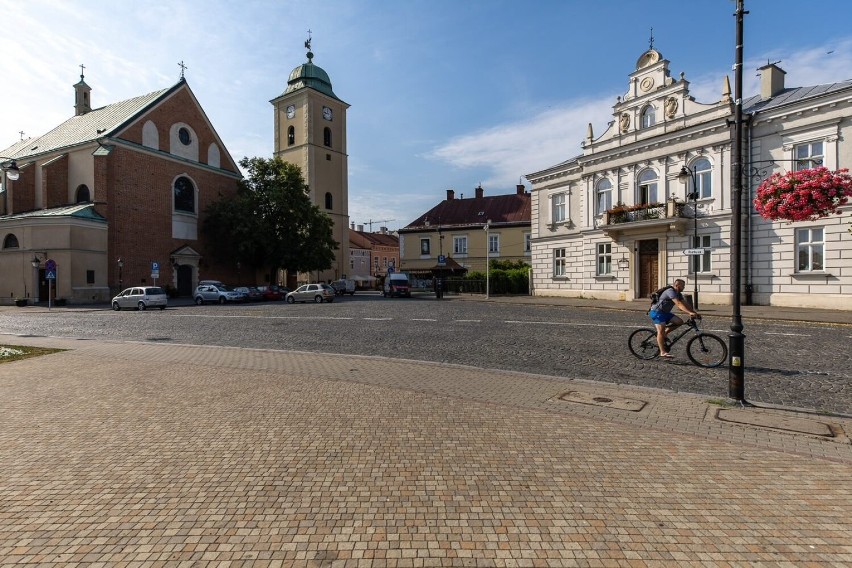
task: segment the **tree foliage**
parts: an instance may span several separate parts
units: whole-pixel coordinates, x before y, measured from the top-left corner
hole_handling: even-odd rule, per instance
[[[333,224],[331,219],[311,202],[306,184],[298,167],[278,158],[268,159],[256,157],[243,159],[239,165],[249,174],[240,182],[236,199],[220,199],[207,207],[203,229],[207,237],[215,244],[211,252],[220,260],[234,259],[258,269],[268,269],[272,275],[278,268],[302,272],[329,269],[332,265],[338,244],[333,238]]]

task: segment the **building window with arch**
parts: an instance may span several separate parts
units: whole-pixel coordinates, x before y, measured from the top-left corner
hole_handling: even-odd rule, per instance
[[[656,114],[655,109],[652,105],[648,105],[642,110],[641,115],[641,128],[648,128],[655,125],[656,119]]]
[[[609,179],[605,178],[598,181],[596,185],[596,214],[602,214],[606,211],[612,208],[612,185]]]
[[[173,189],[174,197],[174,210],[187,213],[195,213],[195,188],[191,180],[184,176],[180,176],[175,180]]]
[[[331,193],[326,191],[325,196],[325,209],[330,210],[333,208],[333,198]]]
[[[82,184],[77,187],[75,195],[75,203],[83,203],[91,201],[90,193],[89,189],[86,184]]]
[[[19,243],[17,237],[11,233],[6,235],[3,242],[3,249],[19,248]]]
[[[331,130],[329,127],[325,127],[323,133],[323,138],[324,144],[327,148],[332,146],[332,135]]]
[[[691,188],[689,193],[696,191],[699,199],[709,198],[712,197],[712,166],[708,158],[699,158],[693,162],[691,168],[694,174],[694,179],[698,187],[691,187],[693,182],[691,179],[689,182]]]
[[[650,168],[641,172],[638,177],[638,202],[641,204],[649,204],[658,203],[658,180],[656,172]]]
[[[291,146],[295,144],[295,131],[294,126],[288,126],[287,141],[288,146]]]

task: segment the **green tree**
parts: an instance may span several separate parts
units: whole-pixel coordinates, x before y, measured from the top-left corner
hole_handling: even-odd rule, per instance
[[[249,174],[240,182],[236,199],[220,199],[207,207],[203,229],[207,237],[216,244],[212,253],[220,260],[238,259],[256,269],[265,269],[272,275],[279,269],[303,272],[328,269],[332,266],[338,244],[333,238],[333,224],[330,218],[310,201],[308,189],[298,167],[278,158],[267,159],[255,157],[241,159],[240,166]]]

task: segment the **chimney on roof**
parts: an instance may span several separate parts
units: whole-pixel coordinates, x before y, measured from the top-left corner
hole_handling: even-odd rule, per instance
[[[765,100],[772,98],[784,90],[784,75],[787,73],[774,63],[769,63],[759,69],[761,76],[761,98]]]
[[[452,189],[448,189],[447,192],[447,200],[453,200],[454,198],[454,190]]]
[[[525,185],[521,184],[518,184],[516,187],[516,193],[519,195],[521,195],[525,194]]]
[[[356,226],[355,222],[351,222],[350,226],[351,230],[355,231]]]
[[[364,232],[364,225],[358,225],[357,227],[357,231],[360,232]]]
[[[482,198],[484,194],[484,190],[481,186],[481,184],[475,188],[475,198]]]
[[[383,234],[383,235],[388,233],[388,228],[384,226],[380,227],[380,233]]]

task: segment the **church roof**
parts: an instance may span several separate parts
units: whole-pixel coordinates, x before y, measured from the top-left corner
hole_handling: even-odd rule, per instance
[[[41,136],[20,141],[0,152],[4,157],[18,159],[34,156],[86,143],[111,134],[121,129],[127,122],[165,94],[176,88],[181,82],[172,87],[104,106],[70,118],[52,130]]]
[[[4,221],[19,219],[48,218],[63,217],[72,217],[106,222],[106,219],[95,211],[93,203],[89,202],[44,209],[39,209],[10,215],[3,218]]]
[[[308,61],[292,70],[289,76],[287,87],[284,93],[285,95],[304,88],[311,88],[332,98],[338,100],[342,100],[334,94],[329,76],[323,69],[313,63],[313,53],[308,52]]]

